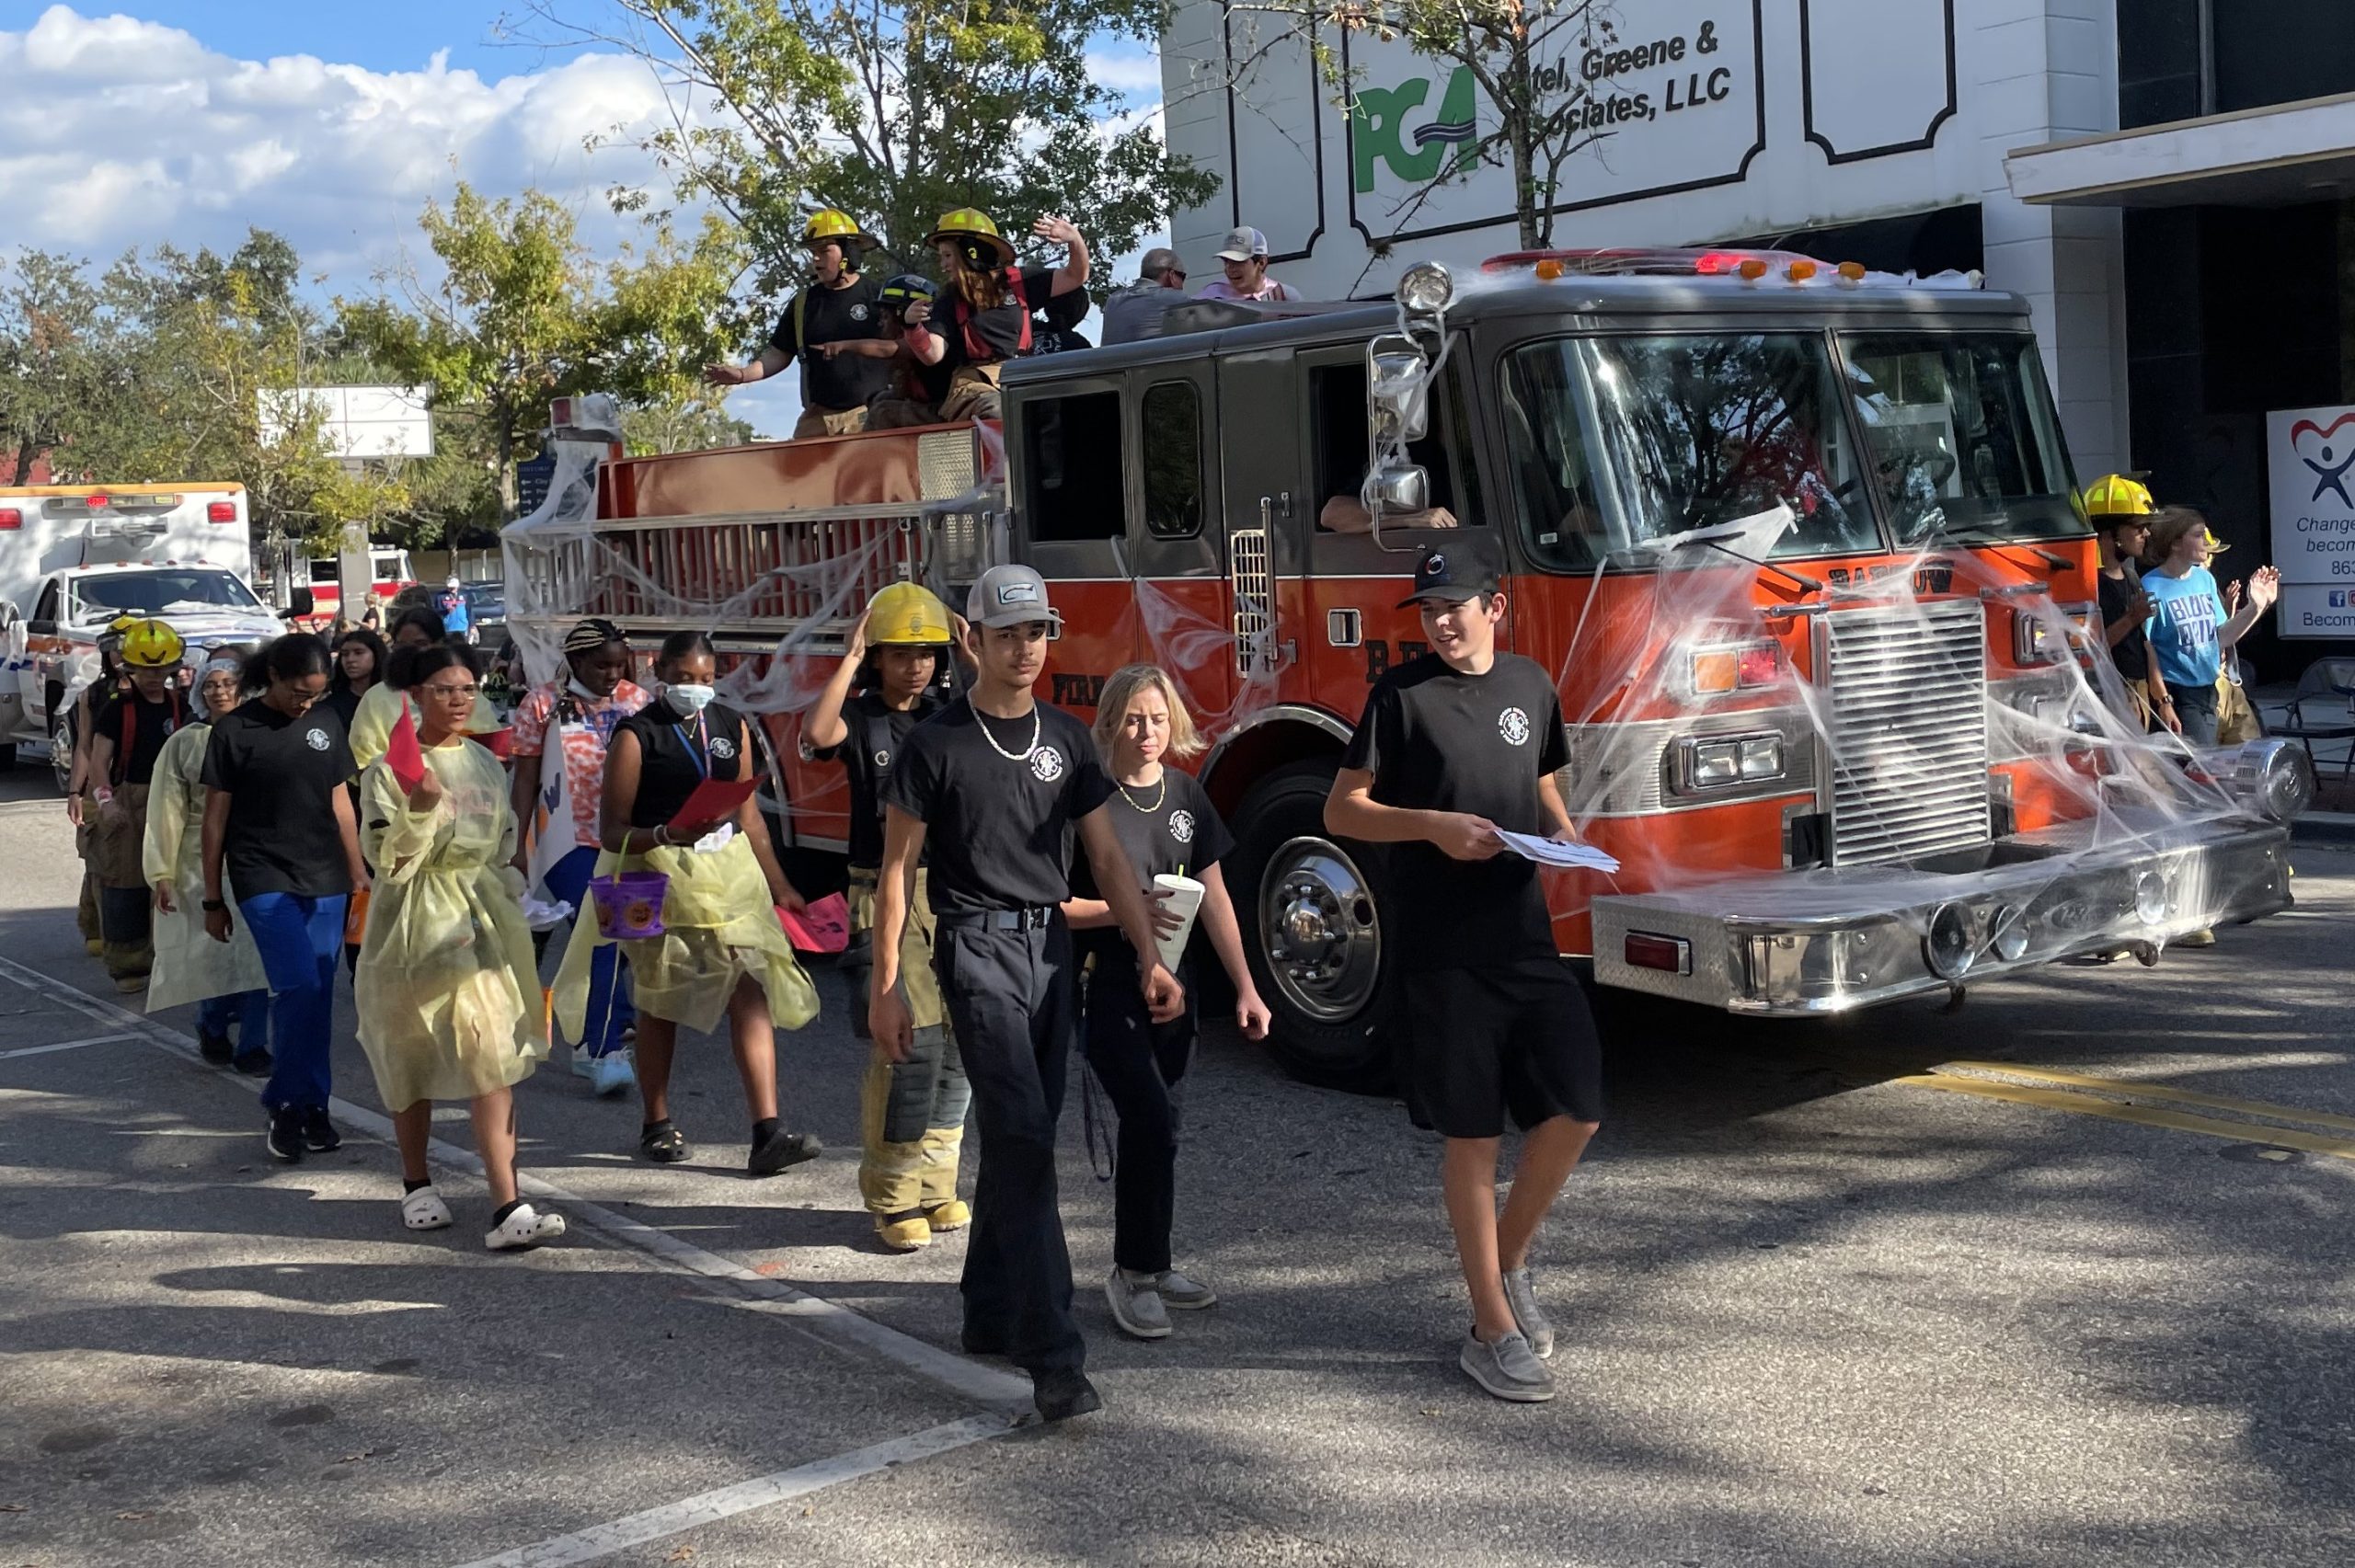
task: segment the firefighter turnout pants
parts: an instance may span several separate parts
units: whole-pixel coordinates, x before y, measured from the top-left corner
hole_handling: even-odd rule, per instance
[[[902,989],[912,1016],[913,1040],[909,1060],[892,1063],[880,1050],[871,1050],[861,1088],[862,1157],[858,1173],[862,1201],[870,1213],[888,1218],[936,1208],[955,1198],[962,1139],[971,1093],[954,1032],[949,1025],[934,967],[935,930],[925,871],[918,869],[899,951]],[[847,892],[853,936],[841,962],[850,983],[852,1030],[857,1038],[869,1038],[866,1013],[875,899],[875,873],[854,867]]]
[[[966,1341],[998,1347],[1018,1367],[1034,1373],[1080,1368],[1086,1349],[1072,1315],[1073,1279],[1057,1194],[1056,1130],[1077,1023],[1071,937],[1058,910],[1038,910],[943,921],[936,931],[936,968],[971,1083],[981,1146],[973,1221],[961,1285]]]
[[[85,819],[88,826],[88,864],[96,893],[104,961],[110,977],[121,982],[145,979],[153,967],[152,893],[144,879],[143,860],[148,785],[126,784],[116,790],[109,802],[101,806],[94,795],[85,798]]]

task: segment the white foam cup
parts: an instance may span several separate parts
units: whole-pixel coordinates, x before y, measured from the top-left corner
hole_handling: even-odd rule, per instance
[[[1156,902],[1178,912],[1183,918],[1179,930],[1158,937],[1157,951],[1162,966],[1174,975],[1185,952],[1205,889],[1204,885],[1189,877],[1161,873],[1154,878],[1153,891],[1163,896]]]

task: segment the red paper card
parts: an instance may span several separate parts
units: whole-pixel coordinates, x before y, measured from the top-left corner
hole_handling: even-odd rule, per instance
[[[705,779],[700,783],[668,825],[675,833],[686,828],[717,821],[733,821],[744,801],[751,797],[758,784],[755,779],[731,780]]]
[[[426,767],[419,738],[408,704],[404,700],[399,717],[390,731],[385,759],[396,781],[405,792],[413,790],[423,778]]]
[[[796,948],[806,952],[838,953],[844,951],[848,942],[849,913],[845,898],[839,892],[808,905],[804,912],[798,914],[781,906],[775,908],[782,926]]]

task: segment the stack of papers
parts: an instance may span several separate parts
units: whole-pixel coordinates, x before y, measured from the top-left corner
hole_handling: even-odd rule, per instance
[[[1608,853],[1590,846],[1499,830],[1499,837],[1508,849],[1536,864],[1554,867],[1585,869],[1606,873],[1616,873],[1621,864]]]

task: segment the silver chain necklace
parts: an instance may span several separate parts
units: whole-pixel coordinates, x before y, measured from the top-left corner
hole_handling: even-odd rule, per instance
[[[1033,715],[1033,731],[1028,745],[1019,753],[1008,750],[997,741],[989,729],[985,717],[980,712],[969,690],[966,693],[969,708],[975,719],[977,727],[993,750],[1006,760],[1019,763],[1028,761],[1038,749],[1041,732],[1041,714],[1034,700]]]

